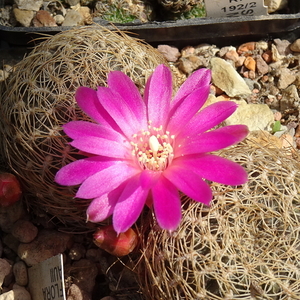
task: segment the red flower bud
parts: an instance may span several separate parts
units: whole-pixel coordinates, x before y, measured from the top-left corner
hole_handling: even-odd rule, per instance
[[[19,200],[20,200],[21,195],[22,193],[19,181],[18,180],[13,174],[7,173],[3,173],[1,174],[0,175],[0,207],[7,207],[13,204]]]
[[[115,256],[119,256],[119,257],[127,255],[133,251],[136,246],[138,242],[138,238],[136,233],[131,227],[125,232],[118,235],[115,231],[112,225],[109,225],[104,227],[97,229],[93,235],[94,239],[94,243],[100,248]]]

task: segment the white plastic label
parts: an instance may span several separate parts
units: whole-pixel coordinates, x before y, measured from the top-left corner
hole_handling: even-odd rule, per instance
[[[217,18],[222,17],[231,17],[248,16],[252,16],[267,15],[267,6],[264,6],[264,0],[205,0],[205,4],[207,17],[213,17]]]
[[[28,269],[29,281],[29,289],[33,300],[66,300],[64,280],[63,261],[63,257],[61,253],[36,265],[34,265]]]

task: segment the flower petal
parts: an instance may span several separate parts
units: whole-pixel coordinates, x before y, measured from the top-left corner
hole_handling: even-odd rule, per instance
[[[127,230],[135,223],[141,213],[146,201],[149,191],[149,189],[143,189],[140,183],[140,173],[138,175],[130,179],[124,189],[118,201],[115,206],[113,214],[113,225],[115,230],[118,234]]]
[[[148,108],[148,119],[151,123],[151,126],[158,128],[162,125],[164,127],[169,113],[171,97],[172,97],[172,76],[169,68],[162,64],[157,66],[155,70],[148,80],[145,87],[144,98]]]
[[[180,157],[178,159],[174,159],[172,163],[172,168],[174,163],[176,165],[181,165],[185,169],[189,170],[196,173],[203,178],[212,181],[228,185],[240,185],[246,183],[248,179],[248,175],[245,169],[237,163],[222,157],[216,155],[210,154],[204,154],[200,155],[195,155]]]
[[[151,189],[152,187],[157,181],[160,178],[161,172],[154,171],[145,169],[141,173],[140,179],[140,183],[142,187],[142,188],[147,189]]]
[[[87,210],[87,221],[90,221],[95,223],[104,221],[107,218],[112,215],[116,204],[119,198],[122,193],[125,186],[125,183],[124,183],[120,185],[120,186],[113,190],[108,193],[94,199],[90,204]]]
[[[102,106],[97,96],[97,92],[94,90],[90,88],[86,87],[79,87],[76,91],[75,96],[78,106],[91,118],[98,123],[101,124],[112,127],[113,128],[118,131],[119,131],[119,129],[115,122]]]
[[[98,98],[103,106],[115,121],[120,128],[127,137],[130,138],[135,134],[141,130],[147,130],[147,124],[146,119],[141,115],[139,119],[135,114],[133,108],[126,102],[120,94],[109,88],[105,87],[99,87],[97,91]]]
[[[172,109],[177,106],[181,101],[196,89],[198,89],[202,87],[209,86],[211,79],[211,71],[208,69],[203,68],[198,70],[191,74],[181,86],[179,90],[177,92],[171,104]]]
[[[91,153],[91,154],[104,156],[117,158],[124,159],[128,158],[128,154],[131,155],[130,152],[129,143],[127,142],[120,143],[115,141],[104,138],[100,138],[91,136],[86,136],[73,140],[70,144],[74,147],[84,152]]]
[[[127,103],[129,107],[131,107],[137,119],[141,119],[146,121],[146,106],[144,101],[137,87],[131,79],[121,71],[113,71],[108,74],[108,80],[107,80],[109,88],[110,88],[120,94]]]
[[[60,169],[56,174],[54,180],[59,184],[69,186],[81,184],[84,180],[92,175],[105,169],[116,164],[120,163],[120,161],[115,160],[107,158],[99,157],[89,157],[72,162],[65,166]]]
[[[175,106],[175,109],[170,111],[170,120],[167,127],[169,132],[173,135],[175,135],[182,130],[182,127],[190,121],[192,117],[196,114],[206,101],[209,93],[209,87],[208,85],[195,90],[190,94],[177,106]]]
[[[199,173],[194,172],[194,169],[190,169],[186,168],[184,164],[176,163],[176,160],[174,160],[169,168],[164,172],[164,176],[171,182],[181,191],[188,196],[194,200],[208,205],[212,199],[212,192],[208,184],[201,179],[203,178],[197,174]]]
[[[237,108],[237,104],[232,101],[219,101],[221,102],[214,103],[206,107],[193,117],[189,123],[183,124],[181,131],[178,135],[179,139],[183,138],[187,136],[190,136],[202,133],[210,129],[219,124],[228,118]]]
[[[152,188],[152,194],[155,214],[158,223],[161,228],[171,231],[175,230],[179,226],[181,219],[181,206],[179,194],[177,188],[168,180],[163,176],[162,176]]]
[[[206,132],[196,136],[188,137],[184,140],[182,140],[182,144],[176,146],[174,157],[177,157],[185,155],[216,151],[227,147],[236,144],[241,141],[247,136],[248,132],[247,126],[243,125],[229,125],[212,131]]]
[[[124,162],[121,163],[113,165],[89,177],[82,183],[77,192],[76,195],[77,198],[88,199],[99,197],[108,192],[118,187],[121,183],[135,175],[140,171]]]
[[[109,140],[112,140],[117,142],[121,142],[125,140],[125,137],[121,134],[110,127],[106,127],[101,125],[85,121],[72,121],[62,126],[64,131],[69,137],[73,139],[77,139],[83,137],[89,137],[87,136],[94,137],[105,138]]]

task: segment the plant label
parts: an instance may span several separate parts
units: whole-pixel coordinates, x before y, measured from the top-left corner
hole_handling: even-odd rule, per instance
[[[205,4],[207,17],[212,17],[216,18],[225,17],[233,17],[250,16],[254,16],[267,15],[267,6],[264,5],[264,0],[205,0]]]
[[[32,296],[32,300],[66,300],[64,280],[63,261],[63,257],[61,253],[40,263],[36,265],[34,265],[28,269],[29,281],[29,290]]]

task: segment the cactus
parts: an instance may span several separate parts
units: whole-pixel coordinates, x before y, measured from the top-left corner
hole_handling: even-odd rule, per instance
[[[27,201],[34,211],[46,211],[55,216],[61,221],[72,226],[84,227],[86,223],[85,210],[88,204],[86,200],[74,199],[74,191],[67,187],[58,186],[54,181],[54,175],[62,166],[78,158],[80,154],[68,144],[69,140],[60,127],[71,120],[87,120],[88,118],[77,106],[74,97],[74,93],[79,86],[85,86],[96,89],[98,86],[105,85],[108,72],[112,70],[120,70],[127,74],[136,84],[142,93],[145,81],[157,65],[166,62],[162,55],[150,46],[121,32],[113,32],[103,26],[82,26],[47,38],[36,47],[31,53],[15,66],[15,70],[4,84],[0,88],[1,101],[0,110],[0,130],[2,137],[0,157],[7,161],[10,167],[18,177],[22,184],[28,197]]]
[[[140,286],[146,299],[158,299],[162,300],[177,299],[217,300],[230,299],[250,299],[269,300],[300,299],[300,275],[299,271],[300,253],[300,172],[299,155],[294,152],[296,160],[279,149],[264,147],[248,142],[223,151],[223,155],[243,165],[249,173],[249,182],[243,186],[231,187],[213,183],[214,201],[210,208],[185,198],[182,205],[183,219],[178,230],[171,233],[160,229],[152,215],[152,211],[145,215],[140,224],[140,235],[145,237],[141,250],[142,256],[138,258],[137,267]]]

